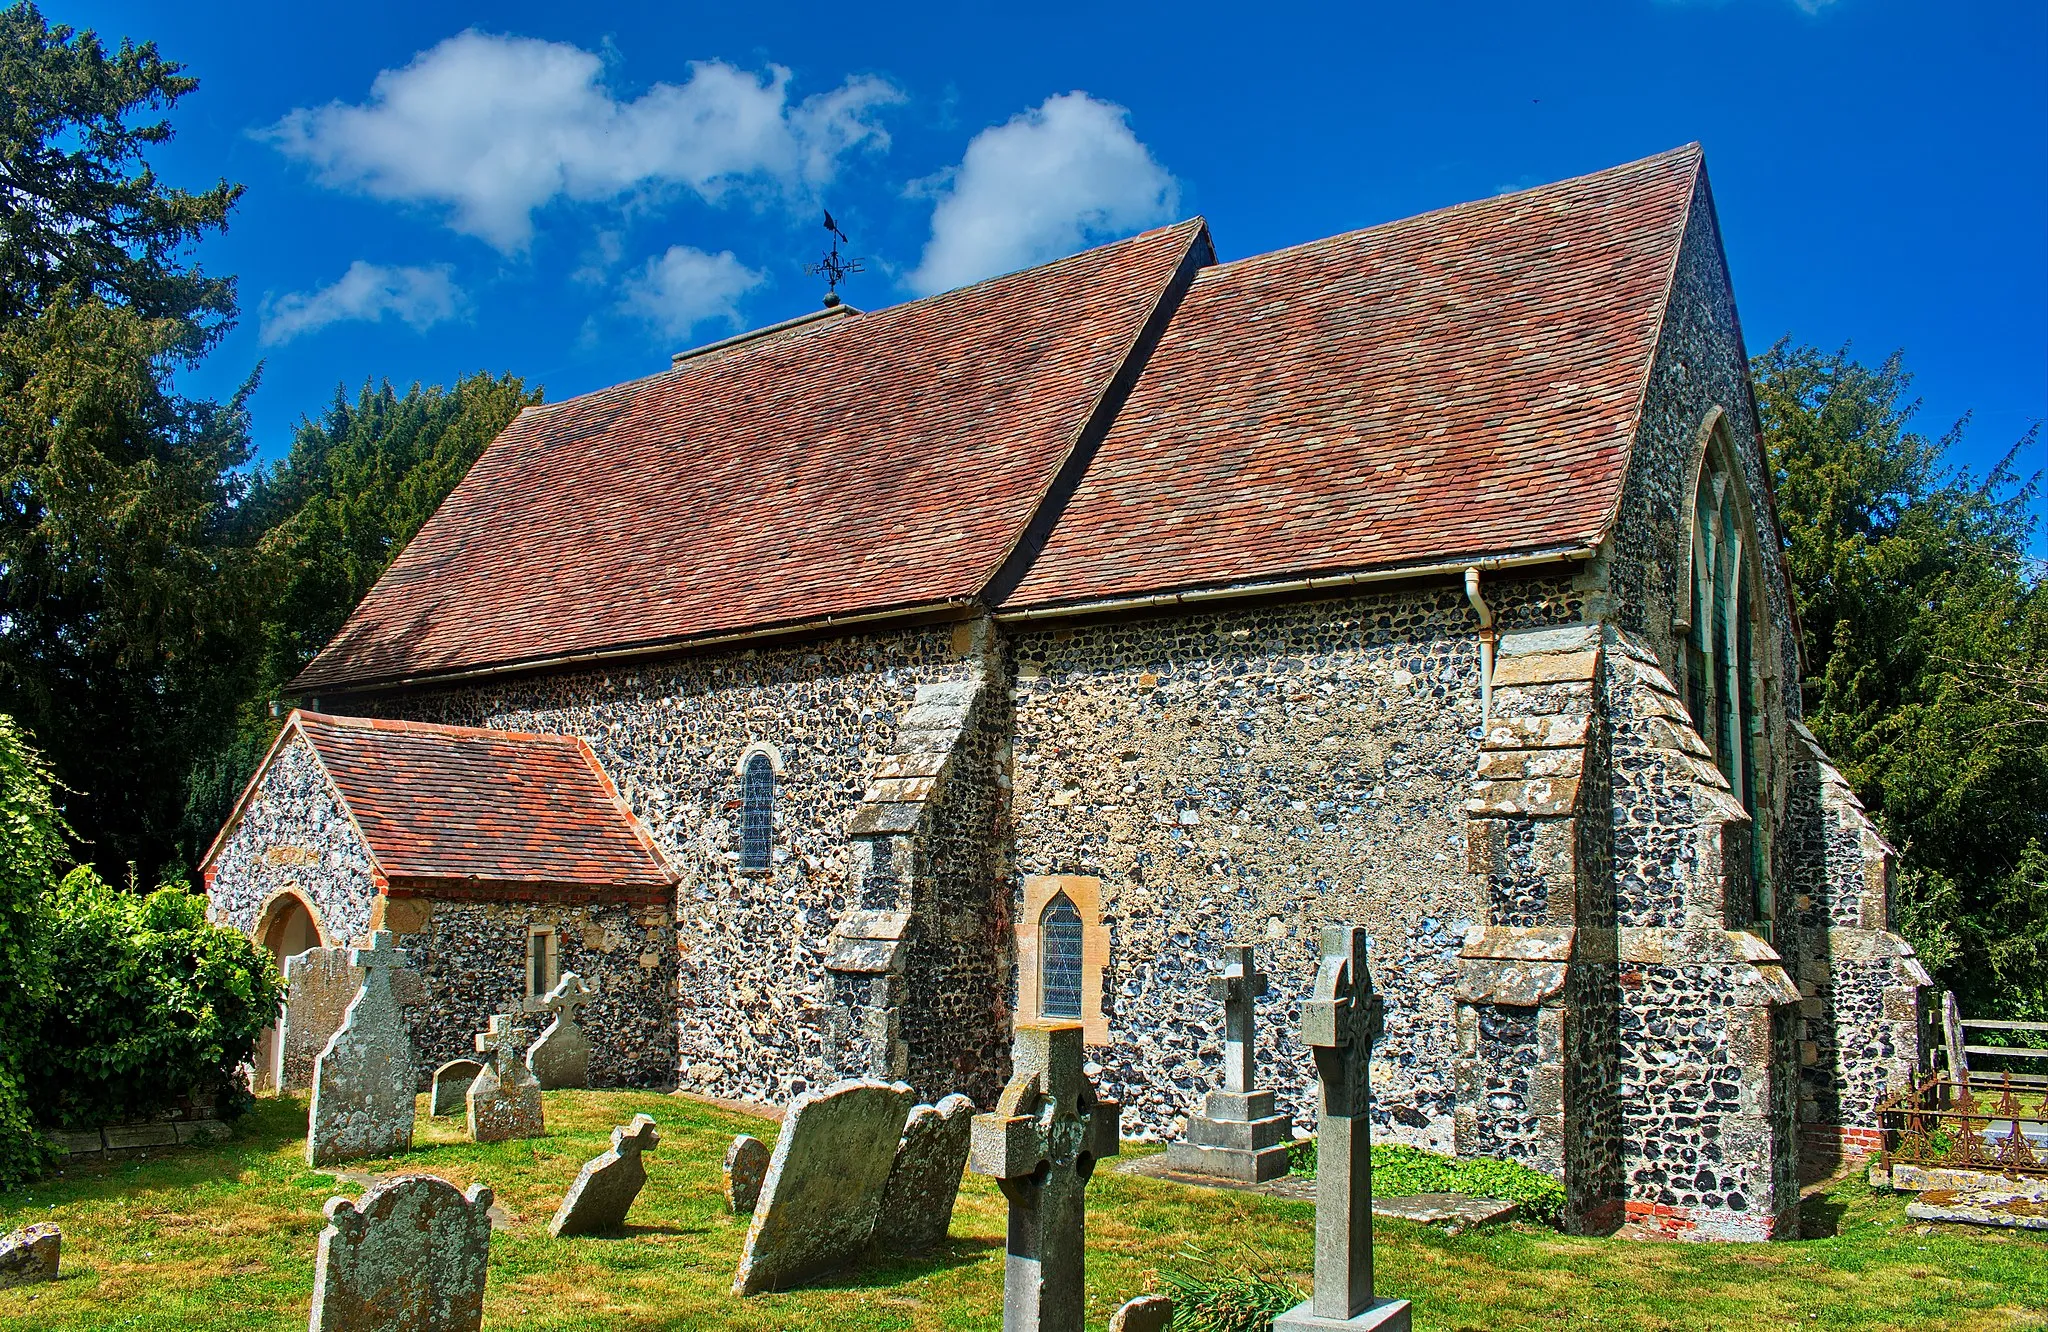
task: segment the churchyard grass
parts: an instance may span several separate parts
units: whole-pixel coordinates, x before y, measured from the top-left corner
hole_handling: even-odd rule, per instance
[[[947,1247],[923,1258],[893,1260],[805,1289],[739,1301],[727,1295],[747,1222],[724,1214],[719,1169],[730,1136],[743,1130],[773,1142],[773,1123],[655,1093],[547,1092],[548,1137],[478,1146],[465,1140],[458,1118],[421,1119],[412,1152],[348,1170],[436,1172],[459,1185],[487,1181],[512,1224],[493,1238],[486,1311],[488,1328],[832,1329],[991,1329],[1001,1310],[1003,1202],[992,1181],[968,1176]],[[1376,1223],[1380,1290],[1414,1299],[1417,1329],[1999,1328],[2048,1326],[2048,1236],[1918,1226],[1904,1217],[1904,1200],[1844,1179],[1807,1199],[1805,1221],[1817,1238],[1778,1244],[1672,1244],[1568,1237],[1535,1225],[1492,1226],[1458,1235],[1387,1219]],[[0,1292],[0,1327],[52,1329],[301,1329],[306,1325],[322,1205],[331,1194],[363,1191],[304,1167],[305,1098],[263,1099],[232,1141],[108,1165],[88,1165],[0,1195],[0,1230],[52,1219],[64,1227],[64,1276],[55,1284]],[[1120,1174],[1107,1165],[1089,1186],[1089,1326],[1099,1329],[1119,1302],[1158,1284],[1161,1272],[1265,1271],[1306,1286],[1314,1219],[1311,1205]],[[545,1227],[583,1162],[609,1147],[609,1131],[641,1111],[659,1119],[662,1141],[624,1237],[549,1240]]]

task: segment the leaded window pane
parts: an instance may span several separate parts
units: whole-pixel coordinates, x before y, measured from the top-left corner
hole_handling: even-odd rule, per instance
[[[1055,896],[1042,914],[1040,924],[1041,975],[1041,1016],[1079,1019],[1082,1015],[1082,918],[1070,899],[1063,893]]]
[[[746,870],[764,870],[769,867],[770,857],[775,776],[771,760],[764,754],[756,754],[748,760],[744,775],[741,838],[741,869]]]

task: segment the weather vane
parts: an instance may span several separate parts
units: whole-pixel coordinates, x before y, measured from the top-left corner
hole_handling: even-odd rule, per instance
[[[818,264],[805,265],[805,274],[826,276],[828,280],[828,293],[823,303],[829,308],[842,303],[836,289],[852,274],[865,271],[860,257],[842,257],[839,250],[839,242],[851,242],[826,209],[824,213],[824,225],[834,238],[831,248]]]

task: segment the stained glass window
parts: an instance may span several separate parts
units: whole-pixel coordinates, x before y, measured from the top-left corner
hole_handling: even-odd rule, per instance
[[[1045,1017],[1079,1019],[1082,1015],[1082,992],[1083,974],[1082,951],[1083,922],[1078,910],[1064,893],[1059,893],[1049,902],[1040,918],[1041,978],[1040,1014]]]
[[[741,870],[765,870],[769,868],[770,858],[775,777],[772,761],[766,754],[756,753],[747,762],[744,770],[741,839]]]

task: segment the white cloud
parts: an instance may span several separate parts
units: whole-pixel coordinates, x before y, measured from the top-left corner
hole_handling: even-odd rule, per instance
[[[383,266],[356,260],[336,283],[315,290],[289,293],[263,304],[260,340],[266,346],[281,344],[299,336],[345,320],[380,321],[389,313],[419,331],[462,314],[468,303],[446,267]]]
[[[406,67],[378,73],[366,102],[296,109],[260,133],[284,153],[315,166],[323,183],[385,199],[445,206],[451,226],[509,253],[523,249],[531,240],[533,212],[558,197],[587,202],[610,200],[641,189],[682,186],[712,201],[739,185],[799,196],[832,180],[841,158],[858,149],[884,150],[890,141],[875,112],[904,98],[884,79],[862,76],[792,105],[787,91],[791,72],[777,65],[758,75],[718,61],[693,62],[687,82],[656,84],[632,100],[619,100],[604,84],[600,56],[572,45],[469,30],[420,53]]]
[[[921,264],[906,280],[913,290],[928,294],[1042,262],[1084,247],[1089,240],[1128,233],[1171,218],[1179,202],[1178,184],[1133,134],[1123,108],[1077,91],[1048,98],[1041,106],[975,135],[958,167],[932,187],[938,198]]]
[[[744,266],[729,249],[715,254],[678,244],[647,263],[642,270],[627,282],[620,309],[644,319],[671,337],[685,336],[699,323],[718,318],[736,326],[740,321],[737,300],[766,280],[763,274]]]

